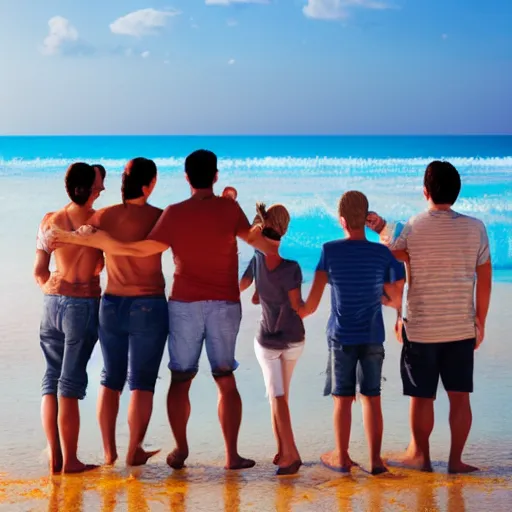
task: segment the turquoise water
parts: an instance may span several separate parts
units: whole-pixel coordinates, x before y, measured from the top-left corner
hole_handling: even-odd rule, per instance
[[[33,204],[33,226],[47,210],[60,206],[66,199],[62,192],[62,178],[67,165],[74,160],[96,161],[104,164],[108,171],[107,192],[99,202],[99,207],[119,200],[119,176],[127,159],[137,156],[144,156],[155,159],[160,171],[161,180],[152,201],[160,206],[179,201],[189,194],[182,174],[184,157],[193,150],[202,147],[215,151],[220,159],[220,187],[230,183],[238,188],[240,201],[248,216],[252,216],[255,201],[282,202],[290,209],[293,221],[282,248],[287,256],[298,260],[303,267],[306,279],[310,279],[322,242],[341,236],[336,214],[337,199],[346,189],[357,188],[368,194],[372,209],[391,219],[403,219],[422,210],[425,206],[422,194],[422,178],[425,167],[433,159],[449,159],[460,171],[463,181],[463,189],[456,207],[460,211],[482,219],[488,228],[497,280],[512,281],[512,247],[510,233],[512,218],[512,136],[352,137],[167,137],[163,136],[110,137],[0,137],[0,180],[22,185],[9,194],[8,201],[23,202],[28,183],[44,190],[48,201]],[[248,258],[247,248],[242,248],[242,263]]]

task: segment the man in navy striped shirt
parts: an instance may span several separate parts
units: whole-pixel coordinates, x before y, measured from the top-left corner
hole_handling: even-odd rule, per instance
[[[380,394],[385,335],[381,301],[400,307],[405,275],[404,266],[396,260],[389,249],[383,245],[367,241],[365,233],[365,223],[368,212],[368,200],[361,192],[349,191],[342,196],[339,205],[340,221],[347,238],[324,244],[310,294],[304,308],[304,315],[312,314],[317,309],[326,285],[331,284],[331,313],[327,328],[329,357],[325,395],[331,394],[334,399],[334,424],[336,447],[334,451],[321,455],[322,463],[330,469],[340,472],[348,472],[353,464],[348,452],[351,424],[351,410],[358,382],[362,399],[363,414],[370,455],[370,470],[373,475],[387,471],[381,458],[383,423]]]

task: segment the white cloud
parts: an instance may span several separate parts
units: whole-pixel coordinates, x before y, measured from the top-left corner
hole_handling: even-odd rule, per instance
[[[42,53],[46,55],[53,55],[61,53],[64,46],[69,43],[78,42],[79,36],[77,29],[71,24],[69,20],[61,16],[55,16],[48,21],[49,31],[48,36],[44,39],[43,44]]]
[[[235,4],[269,4],[271,0],[205,0],[205,4],[208,5],[216,5],[227,6]]]
[[[149,57],[150,56],[150,52],[149,51],[145,51],[141,53],[141,57],[145,59]]]
[[[234,60],[236,59],[231,59],[228,61],[228,65],[234,65],[236,61]]]
[[[307,5],[303,7],[303,12],[307,17],[316,19],[331,20],[344,19],[348,17],[351,9],[354,8],[362,8],[376,10],[383,10],[392,8],[392,5],[384,1],[378,0],[307,0]]]
[[[157,30],[166,26],[169,18],[179,15],[179,11],[172,9],[173,10],[160,11],[152,8],[148,8],[132,12],[119,18],[109,25],[111,30],[114,34],[139,37],[156,33]]]

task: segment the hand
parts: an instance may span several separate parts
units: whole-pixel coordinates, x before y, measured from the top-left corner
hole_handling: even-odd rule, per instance
[[[366,226],[371,230],[379,234],[381,233],[384,228],[386,224],[385,219],[380,216],[375,212],[369,212],[366,219]]]
[[[476,334],[476,341],[475,350],[479,349],[480,346],[484,340],[485,334],[485,324],[483,324],[478,318],[475,320]]]
[[[400,344],[403,344],[403,320],[401,317],[397,317],[397,319],[395,325],[395,333],[397,340]]]
[[[237,197],[237,191],[234,187],[228,186],[224,188],[222,195],[222,197],[231,199],[235,201],[236,201]]]
[[[86,236],[91,235],[97,232],[96,228],[90,225],[83,225],[75,231],[76,234],[82,236]]]
[[[251,299],[252,304],[257,305],[259,305],[260,304],[259,295],[257,291],[255,291]]]

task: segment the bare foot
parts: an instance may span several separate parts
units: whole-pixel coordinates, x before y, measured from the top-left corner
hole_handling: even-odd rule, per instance
[[[185,462],[189,453],[185,454],[181,453],[177,448],[168,454],[166,461],[169,466],[173,469],[178,470],[185,468]]]
[[[59,460],[58,458],[54,460],[50,459],[49,464],[49,470],[51,475],[57,474],[61,472],[63,464],[62,460],[62,456]]]
[[[373,461],[370,467],[370,473],[375,476],[388,472],[388,470],[383,461],[380,457],[377,460]]]
[[[228,470],[237,470],[248,469],[254,467],[256,463],[254,460],[244,458],[240,456],[238,456],[235,460],[227,464],[226,463],[225,469]]]
[[[105,454],[105,460],[104,464],[108,466],[113,466],[116,462],[118,458],[118,455],[116,451],[115,453],[111,454]]]
[[[333,451],[322,454],[320,458],[323,465],[329,469],[341,473],[349,473],[352,467],[358,464],[354,463],[348,455],[344,458],[334,451]]]
[[[158,454],[162,450],[146,451],[141,447],[137,447],[137,448],[133,456],[128,456],[126,461],[127,465],[132,466],[140,466],[145,465],[150,458]]]
[[[97,469],[100,466],[91,464],[85,464],[78,461],[76,463],[67,465],[63,467],[63,471],[61,471],[65,474],[75,474],[87,472]]]
[[[461,461],[453,464],[449,464],[448,471],[449,474],[465,474],[472,473],[480,470],[478,469],[480,468],[466,464]]]
[[[273,465],[279,465],[279,462],[281,455],[282,454],[278,453],[274,456],[273,461]]]
[[[412,455],[407,452],[402,456],[398,457],[390,462],[405,468],[412,469],[424,472],[432,472],[433,470],[430,460],[425,459],[425,457],[421,455]]]

